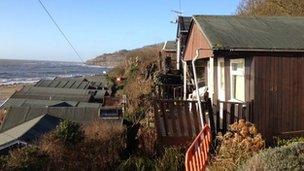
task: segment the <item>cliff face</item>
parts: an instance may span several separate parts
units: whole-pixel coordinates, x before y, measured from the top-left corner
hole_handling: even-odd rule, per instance
[[[151,49],[155,49],[155,51],[159,51],[163,44],[159,43],[161,44],[157,44],[145,46],[144,47],[131,50],[122,50],[111,53],[105,53],[92,59],[87,61],[86,63],[90,65],[95,65],[107,67],[114,67],[119,66],[125,63],[129,57],[131,57],[135,55],[140,57],[140,53],[138,52],[143,52]]]

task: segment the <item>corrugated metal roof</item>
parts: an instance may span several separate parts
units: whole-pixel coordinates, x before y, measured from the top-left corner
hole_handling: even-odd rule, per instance
[[[177,46],[175,41],[166,41],[162,49],[162,50],[167,51],[176,51]]]
[[[18,107],[43,107],[52,106],[63,103],[63,102],[67,103],[72,106],[78,106],[76,105],[80,102],[76,101],[70,101],[52,100],[47,100],[29,99],[11,98],[6,101],[6,103],[0,108]],[[88,104],[86,103],[84,102],[84,104]]]
[[[92,80],[90,81],[84,78],[80,79],[76,78],[63,78],[65,79],[46,80],[42,80],[38,82],[35,86],[36,87],[41,87],[56,88],[75,89],[104,89],[105,87],[108,88],[114,85],[110,83],[110,81],[102,79],[92,78],[91,78]],[[95,81],[92,81],[93,80]]]
[[[38,123],[43,116],[43,115],[38,117],[23,123],[13,128],[8,130],[1,133],[0,134],[0,146],[3,145],[4,145],[10,142],[20,138],[23,135],[31,128],[37,123]]]
[[[259,17],[237,16],[207,16],[197,15],[193,17],[195,22],[200,26],[201,30],[206,36],[210,42],[213,49],[225,50],[230,49],[238,49],[283,50],[304,50],[304,17]]]
[[[72,101],[90,102],[93,98],[95,94],[103,95],[105,94],[105,90],[92,90],[72,89],[59,88],[39,87],[24,87],[24,88],[17,92],[12,95],[11,98],[20,99],[30,99],[51,100]]]
[[[83,123],[91,121],[100,118],[100,108],[88,107],[48,107],[50,108],[42,107],[41,108],[35,107],[34,108],[28,107],[13,107],[9,109],[8,110],[6,116],[3,121],[2,125],[0,127],[0,133],[19,125],[23,123],[45,114],[62,119],[66,119],[72,121],[80,123]]]
[[[56,128],[60,121],[60,119],[49,115],[41,115],[39,116],[34,118],[5,131],[3,131],[0,135],[0,150],[4,148],[6,144],[18,140],[22,141],[29,142],[33,141],[37,139],[42,135]]]

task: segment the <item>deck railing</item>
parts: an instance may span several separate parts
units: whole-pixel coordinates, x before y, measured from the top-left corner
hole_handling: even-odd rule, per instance
[[[160,99],[179,99],[179,100],[183,99],[184,91],[183,85],[181,84],[161,84],[156,86],[157,94],[156,92],[156,97]],[[186,95],[188,98],[189,93],[193,91],[193,87],[191,85],[187,85],[187,90]]]
[[[206,169],[206,167],[208,160],[208,154],[210,146],[211,140],[211,131],[209,126],[208,125],[204,127],[204,128],[198,135],[193,142],[189,148],[186,153],[185,161],[185,165],[186,171],[202,171]]]
[[[222,101],[218,101],[216,107],[217,110],[215,118],[216,122],[215,124],[216,126],[216,132],[220,132],[225,133],[227,130],[230,124],[232,124],[237,121],[241,119],[252,122],[253,116],[253,101],[251,102],[238,102]]]
[[[202,129],[201,119],[200,113],[198,107],[198,102],[196,101],[175,100],[171,99],[155,99],[154,102],[155,124],[157,131],[158,138],[161,143],[171,145],[185,144],[187,142],[191,142],[199,133]],[[204,124],[210,125],[214,127],[213,113],[210,99],[206,102],[201,102]]]

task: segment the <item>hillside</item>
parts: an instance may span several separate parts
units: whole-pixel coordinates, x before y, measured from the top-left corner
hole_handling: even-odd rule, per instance
[[[141,52],[144,51],[152,49],[160,49],[160,47],[164,44],[160,43],[158,44],[150,45],[142,47],[143,48],[138,48],[130,50],[123,49],[112,53],[105,53],[87,61],[86,63],[90,65],[97,65],[101,66],[114,67],[124,64],[127,58],[131,56],[135,53],[141,51]]]

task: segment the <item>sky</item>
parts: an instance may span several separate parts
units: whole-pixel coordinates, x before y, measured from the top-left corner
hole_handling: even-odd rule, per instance
[[[181,0],[181,7],[178,0],[156,0],[152,1],[144,0],[42,0],[42,1],[75,47],[84,61],[92,58],[103,53],[113,52],[122,49],[132,49],[169,40],[174,40],[176,33],[176,24],[169,22],[175,20],[176,16],[172,11],[181,9],[184,15],[190,16],[195,14],[214,15],[233,15],[235,12],[240,0]],[[0,0],[0,59],[17,59],[40,60],[71,61],[80,61],[80,60],[51,21],[40,5],[38,0]]]

